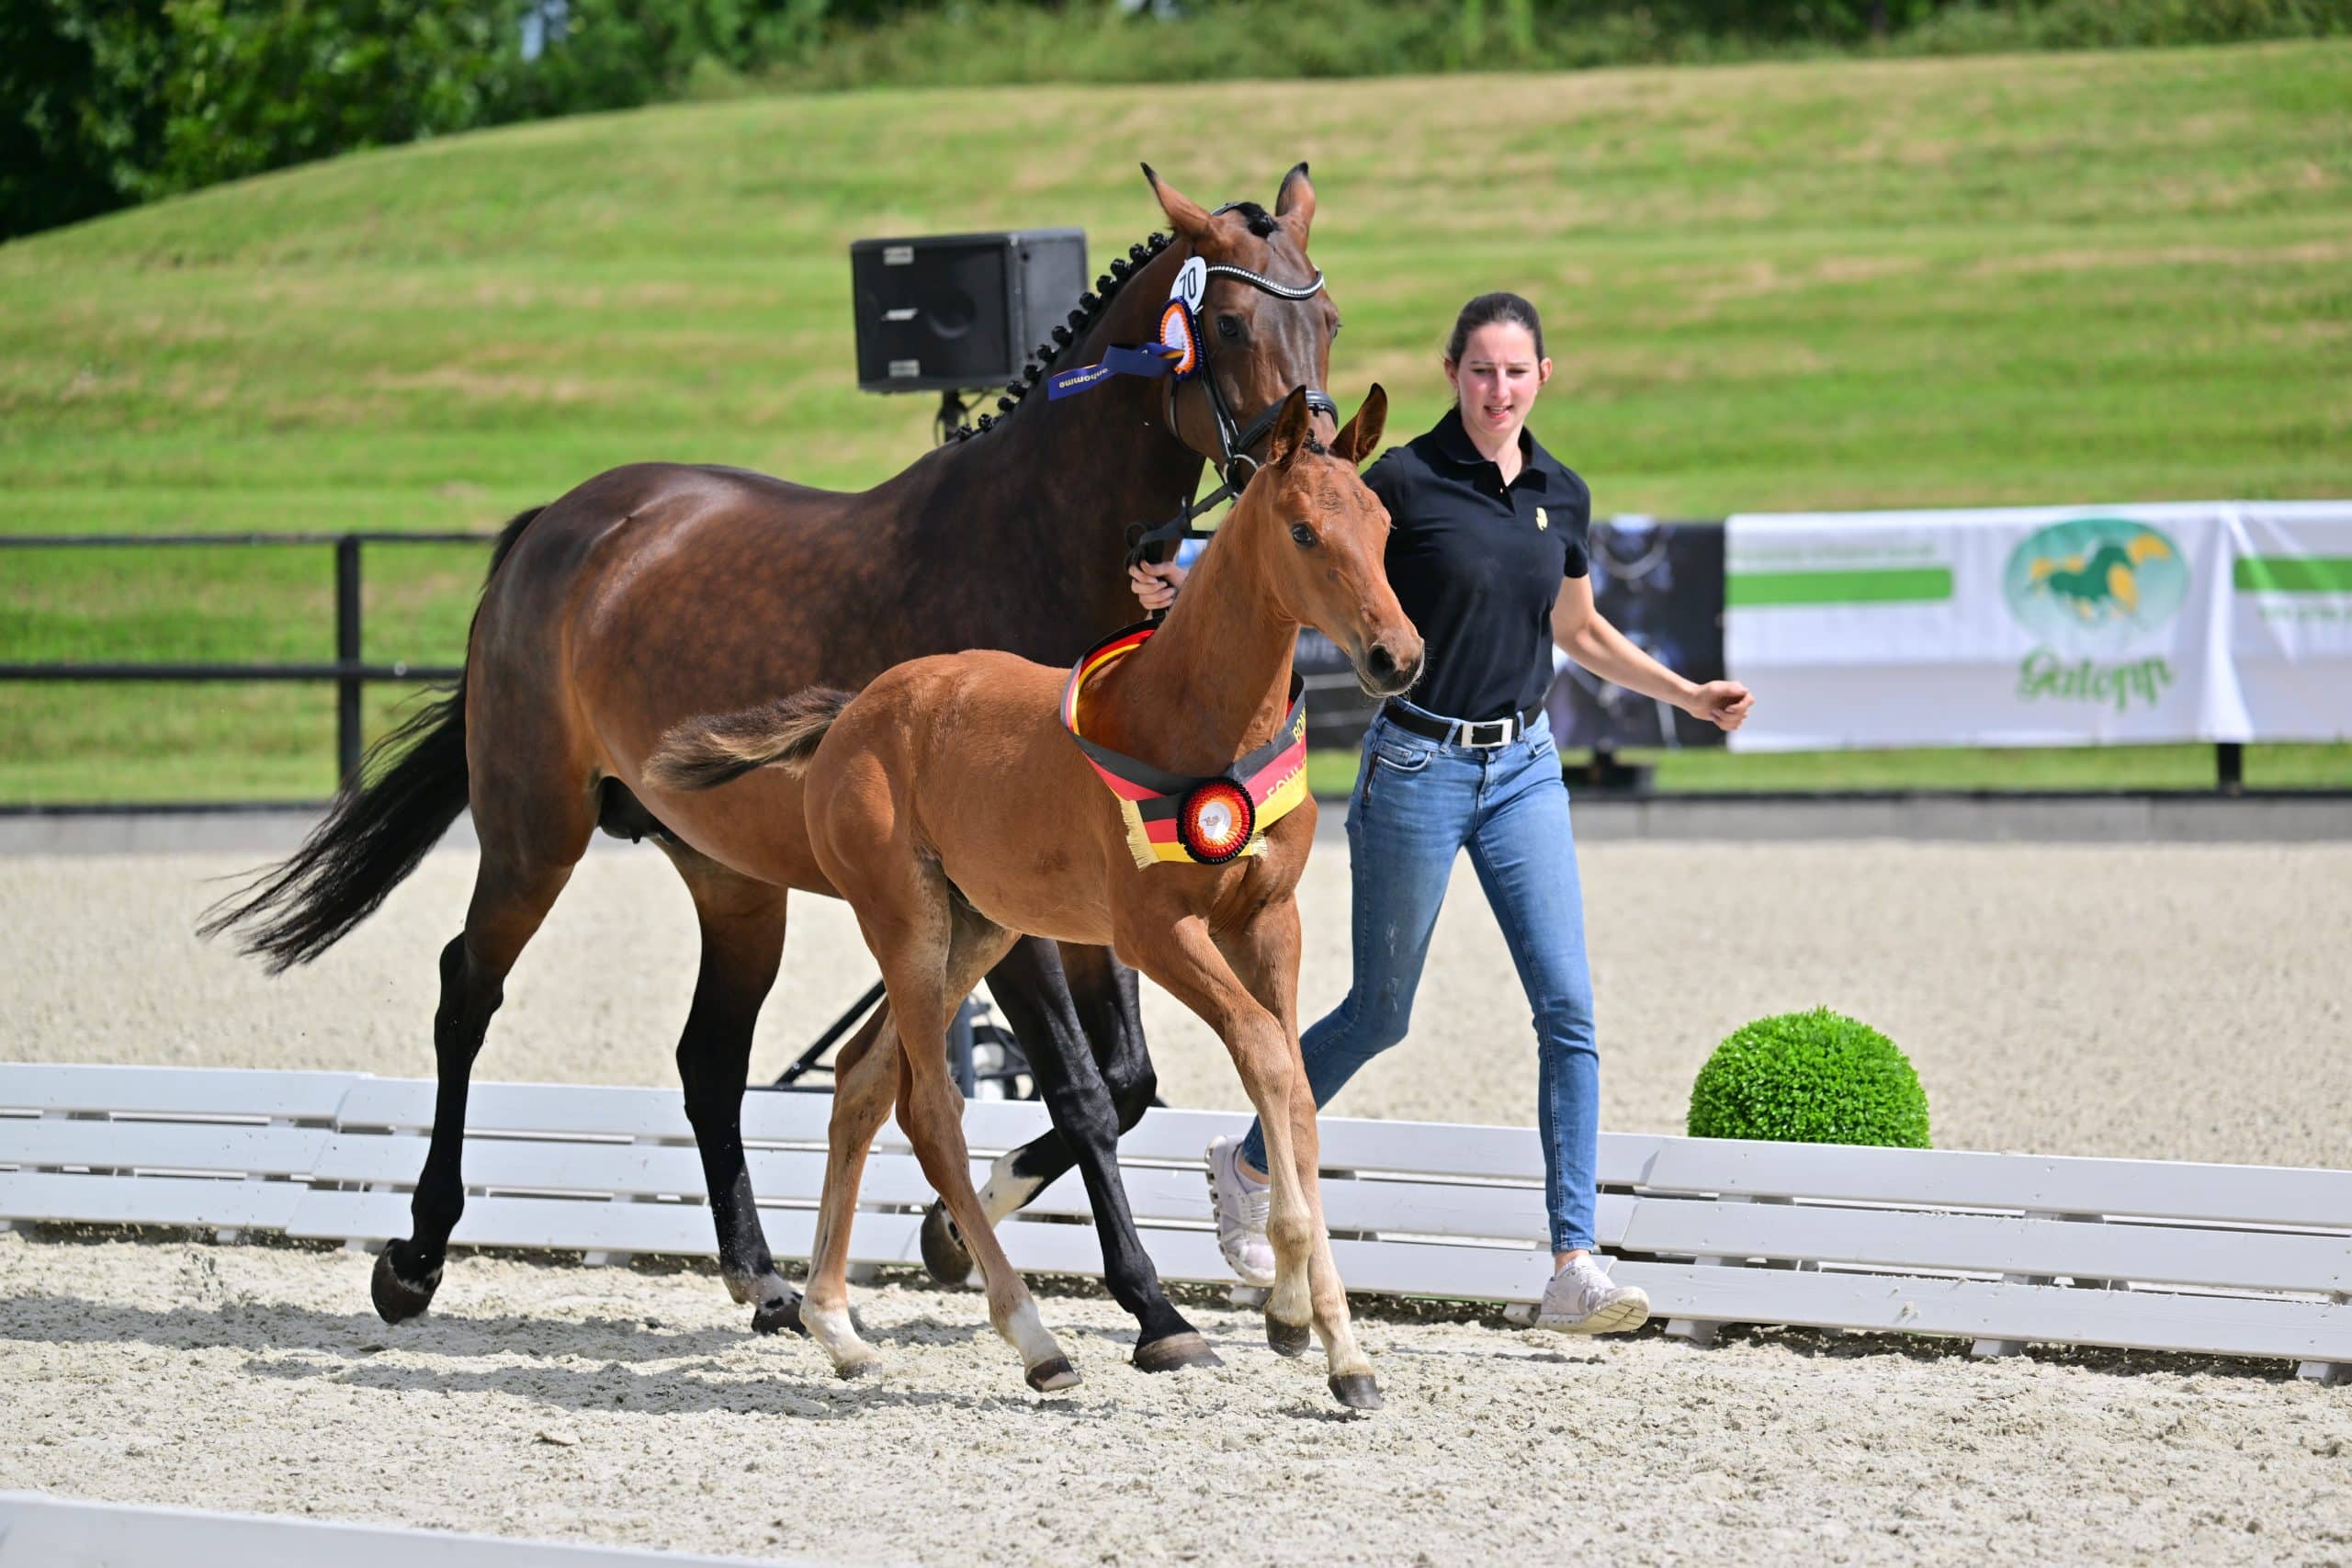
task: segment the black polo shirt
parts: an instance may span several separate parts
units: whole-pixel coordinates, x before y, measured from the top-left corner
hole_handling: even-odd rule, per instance
[[[1387,573],[1400,604],[1425,640],[1427,669],[1407,699],[1422,709],[1458,719],[1487,719],[1538,706],[1552,678],[1550,615],[1564,577],[1585,577],[1591,497],[1585,482],[1521,431],[1521,472],[1506,487],[1498,466],[1477,452],[1453,409],[1425,434],[1381,455],[1363,478],[1389,512],[1394,527],[1385,555]]]

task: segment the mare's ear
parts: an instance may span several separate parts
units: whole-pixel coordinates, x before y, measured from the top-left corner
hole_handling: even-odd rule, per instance
[[[1358,467],[1376,450],[1385,429],[1388,402],[1381,384],[1374,383],[1355,415],[1337,435],[1332,446],[1333,454]]]
[[[1299,244],[1305,247],[1316,209],[1316,196],[1308,175],[1308,164],[1303,160],[1290,170],[1282,183],[1277,198],[1276,216],[1291,227]]]
[[[1210,215],[1197,204],[1161,179],[1148,163],[1141,165],[1143,171],[1170,221],[1178,234],[1188,240],[1196,240],[1207,231],[1211,224]]]
[[[1308,409],[1305,387],[1293,389],[1283,404],[1269,440],[1266,466],[1271,468],[1288,462],[1309,438],[1312,433],[1312,416]]]

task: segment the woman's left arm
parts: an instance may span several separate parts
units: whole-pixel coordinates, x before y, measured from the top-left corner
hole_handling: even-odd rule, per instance
[[[1597,611],[1589,576],[1565,578],[1551,617],[1555,642],[1577,663],[1611,682],[1674,705],[1726,731],[1739,728],[1753,705],[1753,696],[1744,685],[1728,680],[1696,683],[1676,673],[1631,642]]]

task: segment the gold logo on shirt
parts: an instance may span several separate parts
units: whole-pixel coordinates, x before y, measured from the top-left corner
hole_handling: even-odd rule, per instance
[[[1535,513],[1536,525],[1540,531],[1548,529],[1548,516],[1544,508],[1539,505],[1536,509]]]

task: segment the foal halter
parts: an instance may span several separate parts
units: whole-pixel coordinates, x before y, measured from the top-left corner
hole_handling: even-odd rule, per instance
[[[1196,519],[1237,496],[1261,464],[1250,453],[1268,435],[1283,402],[1278,399],[1244,426],[1235,418],[1210,364],[1209,340],[1200,328],[1199,312],[1210,278],[1229,277],[1283,300],[1303,301],[1323,291],[1326,278],[1319,269],[1306,285],[1286,285],[1256,271],[1227,264],[1209,264],[1195,254],[1182,264],[1161,311],[1158,339],[1146,344],[1113,346],[1099,363],[1057,373],[1046,378],[1049,400],[1077,394],[1121,373],[1167,381],[1162,410],[1172,432],[1177,428],[1174,400],[1182,383],[1200,378],[1217,434],[1219,487],[1166,521],[1151,526],[1131,525],[1126,564],[1136,565],[1153,546],[1208,535],[1193,525]],[[1338,405],[1326,390],[1309,386],[1304,390],[1308,410],[1338,419]],[[1229,203],[1212,216],[1232,209]]]
[[[1079,731],[1078,699],[1086,681],[1149,639],[1158,628],[1148,622],[1121,631],[1091,648],[1074,665],[1061,702],[1061,722],[1120,805],[1129,850],[1139,870],[1164,862],[1220,864],[1241,856],[1263,854],[1265,829],[1296,806],[1306,795],[1304,682],[1294,671],[1289,709],[1272,740],[1234,761],[1223,774],[1202,776],[1174,774],[1089,739]]]

